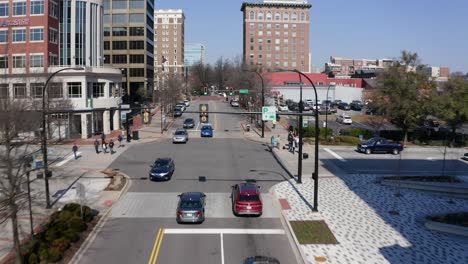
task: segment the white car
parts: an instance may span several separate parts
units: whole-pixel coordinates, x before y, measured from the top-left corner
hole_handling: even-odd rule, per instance
[[[232,101],[231,104],[232,107],[239,107],[240,106],[238,101]]]
[[[351,117],[345,114],[342,114],[340,115],[336,118],[337,123],[338,122],[344,124],[351,125],[352,123],[352,121]]]
[[[288,111],[288,106],[286,105],[279,105],[278,109],[280,110],[278,111]]]
[[[190,106],[190,101],[186,99],[185,101],[184,99],[184,102],[187,108],[188,107]]]

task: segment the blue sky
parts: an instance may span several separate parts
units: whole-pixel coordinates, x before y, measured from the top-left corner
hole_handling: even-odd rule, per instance
[[[330,56],[338,56],[357,59],[362,58],[372,59],[381,58],[398,58],[402,49],[418,53],[422,63],[437,66],[449,66],[452,72],[459,71],[468,72],[468,0],[360,0],[356,1],[344,0],[308,0],[312,4],[311,13],[310,31],[312,64],[323,68],[324,63],[329,61]],[[242,56],[242,13],[240,9],[243,1],[239,0],[155,0],[155,9],[182,9],[185,14],[185,43],[201,43],[206,45],[206,55],[208,63],[213,63],[219,58],[233,58],[237,56]],[[246,1],[249,2],[261,2],[258,0]]]

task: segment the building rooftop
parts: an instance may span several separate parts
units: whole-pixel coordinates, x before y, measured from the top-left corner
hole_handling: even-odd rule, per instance
[[[245,11],[245,7],[249,6],[252,7],[293,7],[310,8],[313,6],[305,1],[275,1],[269,0],[271,1],[266,1],[262,3],[255,3],[243,2],[242,4],[241,11]]]

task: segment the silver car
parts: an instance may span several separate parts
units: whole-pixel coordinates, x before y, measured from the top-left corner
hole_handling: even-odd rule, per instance
[[[206,195],[201,192],[186,192],[179,195],[179,200],[176,213],[176,217],[177,223],[202,223],[205,219],[205,199]]]
[[[173,143],[187,143],[187,142],[189,138],[188,132],[184,129],[179,128],[178,130],[177,128],[173,135]]]

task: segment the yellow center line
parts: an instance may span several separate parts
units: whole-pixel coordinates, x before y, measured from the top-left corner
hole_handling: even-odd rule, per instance
[[[164,234],[164,228],[160,228],[156,237],[153,248],[151,252],[150,258],[148,262],[148,264],[155,264],[157,260],[159,252],[162,242]]]

